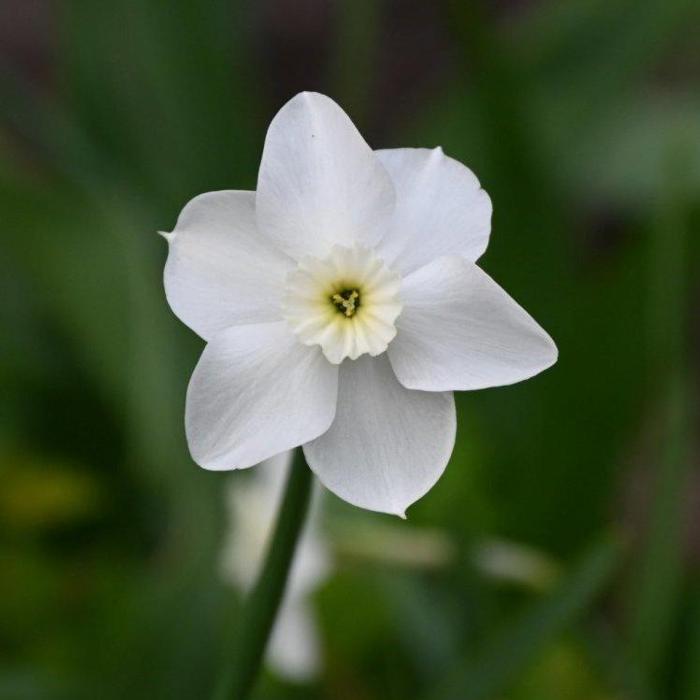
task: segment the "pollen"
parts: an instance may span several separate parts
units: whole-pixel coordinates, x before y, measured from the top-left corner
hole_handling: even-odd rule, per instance
[[[352,317],[355,313],[360,304],[360,295],[357,289],[348,290],[333,294],[331,297],[331,301],[337,309],[341,312],[348,318]]]

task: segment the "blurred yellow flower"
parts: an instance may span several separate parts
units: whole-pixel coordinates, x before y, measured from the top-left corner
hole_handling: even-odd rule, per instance
[[[82,519],[94,514],[99,505],[98,485],[91,476],[71,466],[47,460],[42,462],[35,457],[20,456],[4,457],[0,463],[0,471],[3,481],[3,487],[0,491],[0,520],[8,527],[20,530],[28,530],[48,527]]]

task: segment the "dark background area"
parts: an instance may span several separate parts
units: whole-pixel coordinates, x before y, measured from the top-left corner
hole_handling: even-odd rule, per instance
[[[229,475],[202,471],[190,459],[183,437],[184,392],[202,343],[170,314],[161,287],[166,244],[154,231],[171,229],[185,201],[207,190],[254,188],[266,125],[282,104],[301,89],[323,91],[343,106],[373,147],[439,146],[475,171],[494,202],[493,237],[481,264],[552,334],[561,352],[557,366],[523,385],[458,395],[458,444],[446,473],[433,490],[409,511],[408,524],[358,510],[329,496],[324,531],[334,555],[334,573],[313,598],[321,620],[325,670],[312,685],[291,685],[268,673],[258,688],[259,698],[533,700],[696,700],[700,697],[700,479],[697,436],[700,222],[700,8],[693,0],[604,0],[464,2],[269,0],[258,2],[4,0],[0,8],[0,699],[208,698],[236,621],[239,595],[220,580],[218,562],[226,524],[223,494]],[[411,554],[412,536],[425,530],[449,544],[449,557],[430,564]],[[409,554],[402,562],[377,545],[387,528],[400,530]]]

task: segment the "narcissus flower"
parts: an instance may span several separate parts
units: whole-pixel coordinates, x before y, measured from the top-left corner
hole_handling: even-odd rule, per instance
[[[330,553],[319,526],[322,493],[317,489],[313,493],[310,513],[298,543],[282,605],[276,618],[266,653],[268,665],[279,675],[294,681],[306,681],[317,674],[321,666],[321,645],[311,596],[330,574],[332,563]],[[290,463],[291,453],[285,452],[266,461],[256,468],[250,478],[231,480],[226,495],[230,526],[221,551],[221,567],[224,580],[246,592],[251,588],[259,571],[268,547],[283,490],[287,467]]]
[[[551,338],[512,298],[475,264],[488,245],[492,205],[473,172],[438,149],[397,149],[372,151],[340,107],[323,95],[303,92],[285,105],[273,119],[266,136],[256,192],[224,191],[199,195],[185,206],[172,233],[167,234],[169,254],[165,269],[165,290],[171,307],[180,319],[207,341],[187,392],[186,431],[192,458],[206,469],[223,470],[248,467],[301,444],[308,464],[327,488],[357,506],[400,515],[435,484],[446,466],[454,444],[456,418],[452,390],[471,390],[514,383],[531,377],[556,362],[557,350]]]

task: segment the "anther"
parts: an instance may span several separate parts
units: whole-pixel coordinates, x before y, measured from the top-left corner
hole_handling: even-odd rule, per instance
[[[342,311],[347,318],[352,317],[356,311],[357,307],[359,304],[359,292],[356,290],[348,290],[341,293],[335,293],[331,298],[331,300],[339,311]]]

